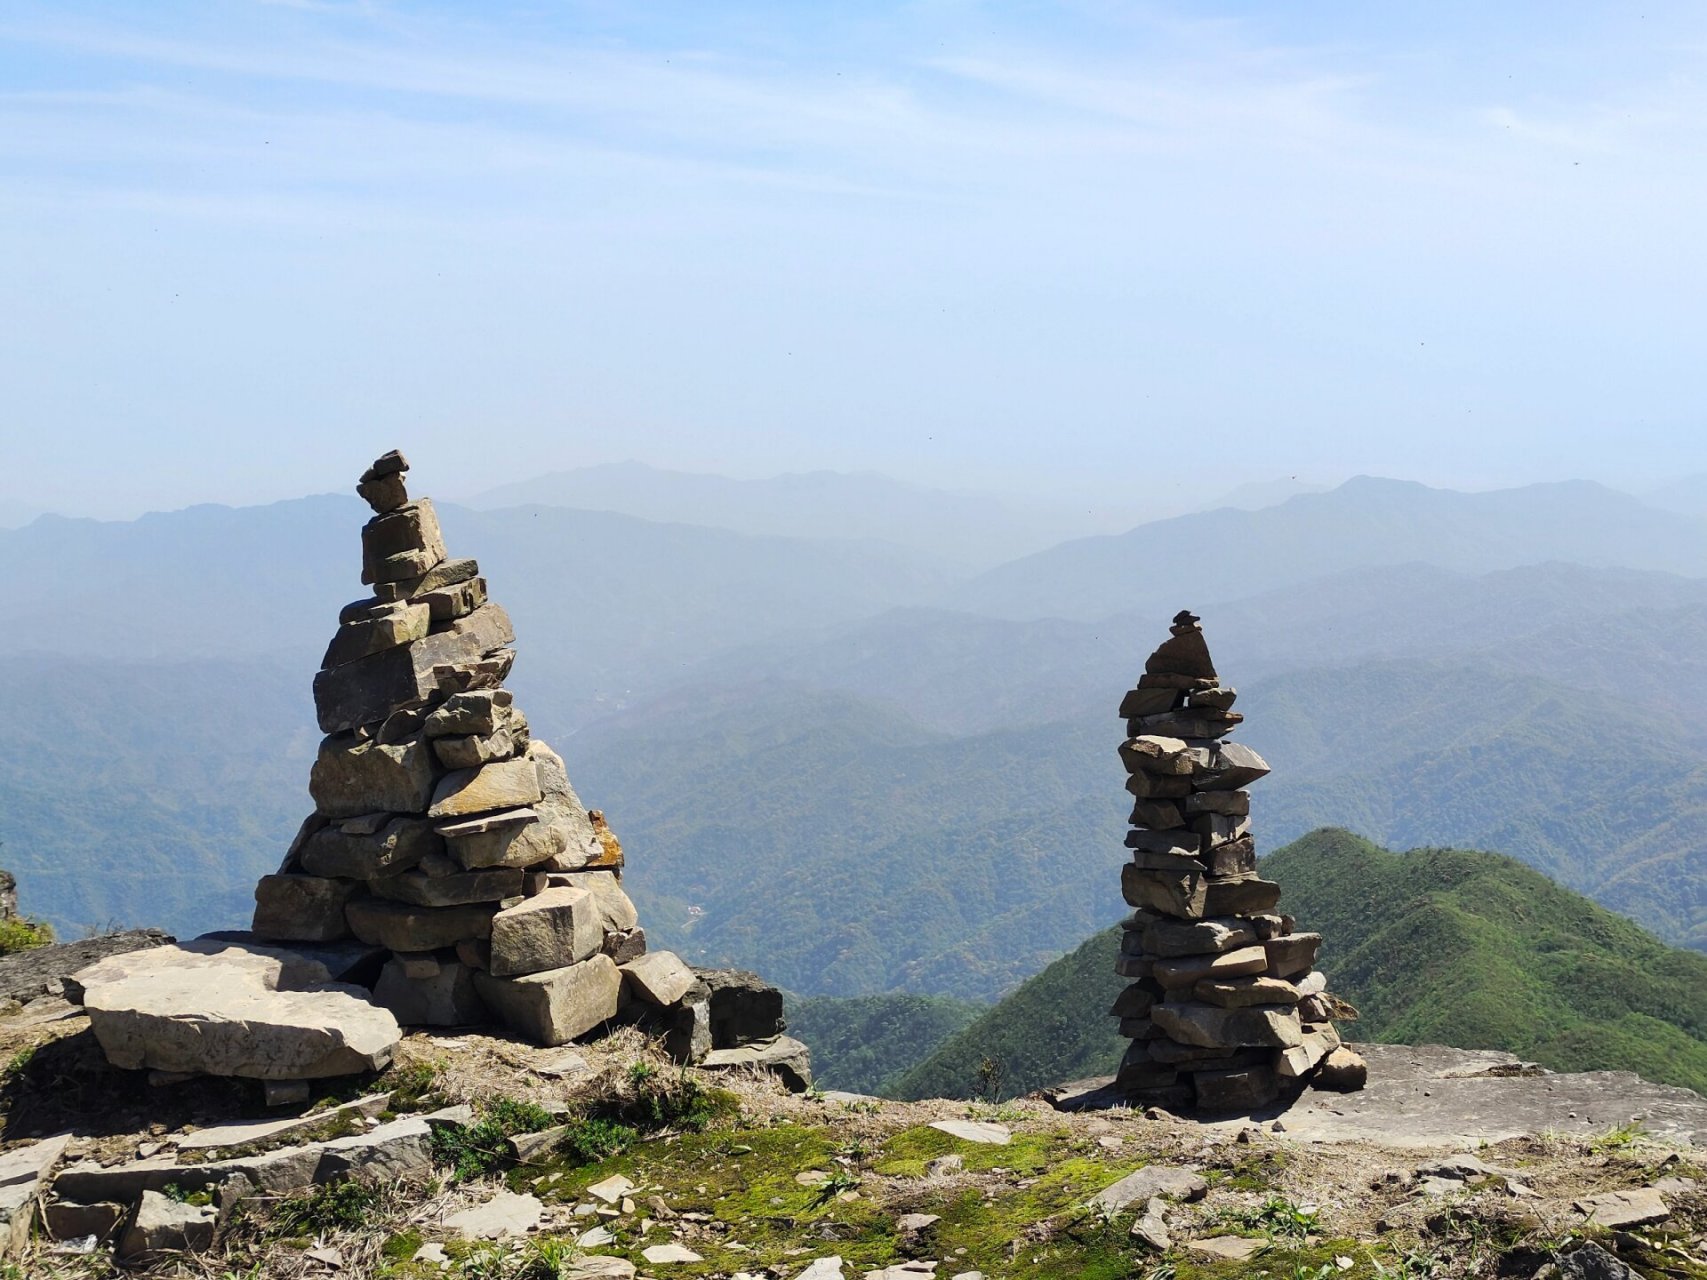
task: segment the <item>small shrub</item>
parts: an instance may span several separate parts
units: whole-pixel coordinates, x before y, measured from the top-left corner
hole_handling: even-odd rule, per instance
[[[0,922],[0,956],[36,948],[50,944],[56,939],[52,926],[45,922],[19,917]]]
[[[515,1267],[512,1280],[559,1280],[579,1253],[571,1241],[563,1238],[541,1237],[530,1240]]]
[[[379,1191],[355,1179],[318,1186],[310,1195],[286,1199],[277,1206],[272,1217],[273,1233],[281,1236],[315,1235],[337,1229],[353,1230],[365,1225],[379,1201]]]
[[[198,1206],[207,1206],[213,1203],[212,1194],[206,1190],[189,1190],[176,1183],[168,1183],[160,1188],[162,1196],[179,1203]]]
[[[627,1150],[640,1140],[640,1134],[636,1129],[611,1119],[595,1116],[574,1121],[559,1148],[566,1158],[581,1164],[597,1163]]]
[[[424,1242],[424,1237],[418,1229],[410,1228],[387,1237],[381,1247],[381,1253],[389,1262],[400,1263],[411,1261]]]
[[[536,1104],[500,1096],[488,1104],[477,1122],[469,1126],[434,1126],[431,1139],[435,1162],[450,1168],[453,1181],[462,1182],[502,1170],[511,1163],[511,1153],[505,1139],[517,1134],[541,1131],[557,1123],[557,1118]]]
[[[417,1062],[404,1065],[393,1066],[378,1082],[392,1094],[387,1109],[398,1115],[420,1110],[430,1100],[437,1100],[438,1066],[430,1062]]]

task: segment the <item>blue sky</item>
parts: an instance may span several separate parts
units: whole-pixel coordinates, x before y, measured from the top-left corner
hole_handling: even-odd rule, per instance
[[[368,456],[400,443],[446,497],[544,470],[624,459],[750,476],[804,468],[873,469],[953,487],[988,487],[1165,508],[1251,480],[1381,473],[1470,488],[1585,475],[1636,488],[1707,468],[1702,300],[1707,294],[1707,10],[1687,5],[1504,5],[788,4],[10,3],[0,15],[0,502],[110,515],[203,501],[257,502],[341,486]]]

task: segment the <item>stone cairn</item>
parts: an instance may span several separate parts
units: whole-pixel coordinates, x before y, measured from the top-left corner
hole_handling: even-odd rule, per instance
[[[407,496],[405,458],[392,451],[368,468],[356,489],[376,513],[362,529],[362,580],[373,594],[344,607],[313,687],[319,726],[325,735],[308,781],[316,810],[303,824],[279,870],[257,884],[252,936],[276,944],[365,943],[382,962],[371,997],[405,1025],[468,1025],[496,1018],[537,1044],[557,1045],[621,1018],[661,1031],[671,1052],[687,1062],[775,1037],[783,1030],[780,993],[737,971],[695,971],[670,952],[650,952],[634,906],[622,888],[623,851],[601,814],[582,805],[556,752],[534,736],[504,682],[516,657],[511,619],[489,596],[475,559],[449,559],[432,502]],[[783,1057],[798,1050],[804,1074],[804,1046],[781,1036]]]
[[[1254,749],[1225,739],[1244,718],[1231,709],[1237,692],[1220,684],[1196,615],[1182,611],[1119,709],[1128,731],[1120,752],[1134,801],[1126,843],[1133,857],[1122,869],[1122,895],[1134,911],[1125,924],[1117,973],[1132,981],[1112,1006],[1122,1036],[1131,1040],[1115,1083],[1133,1102],[1225,1112],[1263,1106],[1310,1081],[1321,1087],[1362,1087],[1362,1060],[1341,1044],[1331,1018],[1355,1013],[1326,992],[1325,976],[1314,968],[1322,936],[1296,932],[1294,919],[1276,912],[1281,887],[1258,877],[1247,786],[1270,771]]]

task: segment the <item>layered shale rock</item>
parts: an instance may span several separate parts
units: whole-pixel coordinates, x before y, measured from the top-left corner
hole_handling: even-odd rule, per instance
[[[1120,749],[1133,805],[1126,845],[1132,860],[1122,870],[1122,896],[1135,910],[1126,923],[1118,972],[1132,981],[1110,1009],[1129,1045],[1116,1082],[1131,1100],[1222,1111],[1263,1106],[1311,1081],[1325,1087],[1362,1087],[1361,1059],[1341,1045],[1332,1021],[1350,1008],[1327,993],[1325,977],[1314,967],[1322,939],[1279,912],[1280,886],[1259,877],[1247,786],[1270,772],[1265,761],[1248,746],[1226,740],[1244,717],[1232,709],[1237,692],[1221,685],[1196,615],[1182,611],[1119,708],[1128,733]]]

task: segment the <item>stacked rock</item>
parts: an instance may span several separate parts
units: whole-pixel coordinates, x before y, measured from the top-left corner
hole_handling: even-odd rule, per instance
[[[1118,974],[1133,980],[1110,1009],[1129,1045],[1116,1082],[1133,1101],[1222,1112],[1264,1105],[1320,1073],[1323,1060],[1341,1045],[1331,1017],[1345,1005],[1327,994],[1324,976],[1313,967],[1322,941],[1320,934],[1296,932],[1292,917],[1276,913],[1281,887],[1258,876],[1247,786],[1270,770],[1250,747],[1225,740],[1244,717],[1231,709],[1237,692],[1220,684],[1196,615],[1182,611],[1120,707],[1128,735],[1120,750],[1134,802],[1126,844],[1133,856],[1122,872],[1123,897],[1135,910],[1124,926]],[[1337,1088],[1355,1076],[1353,1063],[1341,1060],[1331,1074]]]
[[[670,952],[649,952],[635,909],[621,885],[623,850],[599,814],[583,807],[557,754],[535,737],[504,682],[515,658],[513,629],[472,559],[449,559],[432,502],[407,496],[405,458],[393,451],[374,462],[357,488],[376,513],[362,529],[363,578],[373,595],[344,607],[313,688],[322,741],[309,780],[315,812],[304,822],[281,867],[258,884],[252,934],[276,942],[325,943],[353,937],[384,955],[372,997],[404,1024],[463,1025],[496,1017],[535,1042],[558,1045],[620,1015],[651,1021],[694,1057],[709,1049],[710,992],[694,971]]]

